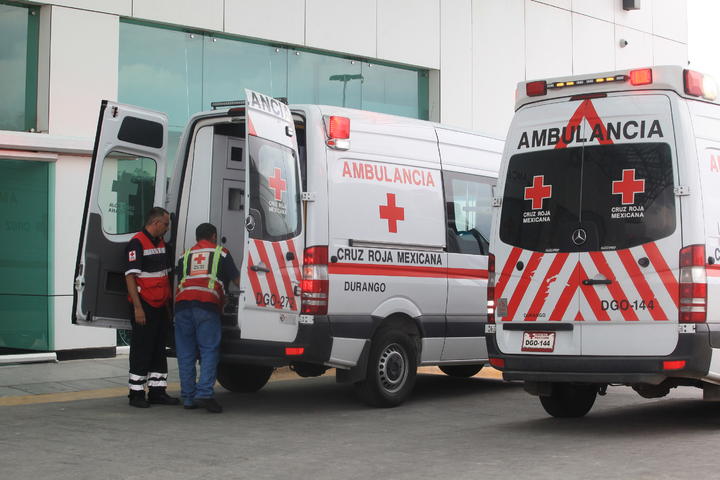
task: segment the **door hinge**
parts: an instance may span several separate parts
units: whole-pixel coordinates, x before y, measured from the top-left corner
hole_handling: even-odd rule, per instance
[[[301,195],[301,200],[305,202],[314,202],[316,199],[316,193],[314,192],[302,192]]]
[[[492,206],[494,207],[498,207],[502,206],[502,203],[503,197],[493,197],[492,202]]]
[[[690,195],[690,188],[689,186],[679,185],[680,186],[675,186],[673,190],[675,195],[678,196],[686,196]]]

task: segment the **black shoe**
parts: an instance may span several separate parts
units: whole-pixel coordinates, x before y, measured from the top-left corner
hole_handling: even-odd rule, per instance
[[[197,403],[193,402],[192,403],[183,405],[183,408],[186,409],[190,410],[199,408],[199,406]]]
[[[143,392],[143,396],[137,395],[129,395],[129,405],[134,407],[141,408],[150,408],[150,403],[146,400]]]
[[[180,403],[179,398],[169,396],[166,392],[162,391],[164,392],[158,393],[152,393],[148,395],[148,402],[151,404],[172,405],[176,405]]]
[[[221,413],[223,410],[222,406],[213,398],[196,398],[193,404],[198,407],[205,408],[208,412],[213,413]]]

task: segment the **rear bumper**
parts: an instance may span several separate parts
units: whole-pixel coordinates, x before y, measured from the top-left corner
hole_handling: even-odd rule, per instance
[[[241,339],[240,330],[235,321],[235,317],[223,317],[222,337],[220,351],[221,361],[229,363],[249,364],[279,367],[298,362],[324,365],[329,359],[333,341],[327,317],[315,316],[313,324],[299,324],[296,338],[291,342],[281,342],[258,340]],[[303,353],[299,355],[286,355],[286,348],[303,348]]]
[[[611,383],[626,384],[658,384],[669,378],[688,378],[699,379],[705,377],[708,373],[712,356],[712,346],[720,347],[720,325],[697,324],[695,333],[680,334],[676,348],[669,356],[576,356],[504,354],[499,351],[495,334],[486,334],[489,357],[504,360],[504,367],[500,368],[506,380],[520,380],[534,382],[573,382],[607,384]],[[665,370],[662,363],[669,361],[686,361],[683,369]]]

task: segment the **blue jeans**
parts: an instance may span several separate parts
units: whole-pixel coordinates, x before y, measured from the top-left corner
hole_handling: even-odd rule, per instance
[[[181,396],[185,405],[191,405],[195,398],[212,398],[214,393],[213,389],[216,379],[216,372],[219,359],[219,348],[221,337],[221,323],[219,313],[192,306],[176,312],[175,317],[175,328],[176,350],[181,388]],[[198,351],[200,356],[200,377],[196,384],[196,362]]]

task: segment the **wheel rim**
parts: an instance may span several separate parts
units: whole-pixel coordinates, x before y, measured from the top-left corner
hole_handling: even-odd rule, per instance
[[[408,375],[407,357],[405,351],[400,345],[394,343],[387,346],[380,355],[378,366],[378,377],[381,385],[387,392],[392,393],[396,392],[402,388]]]

